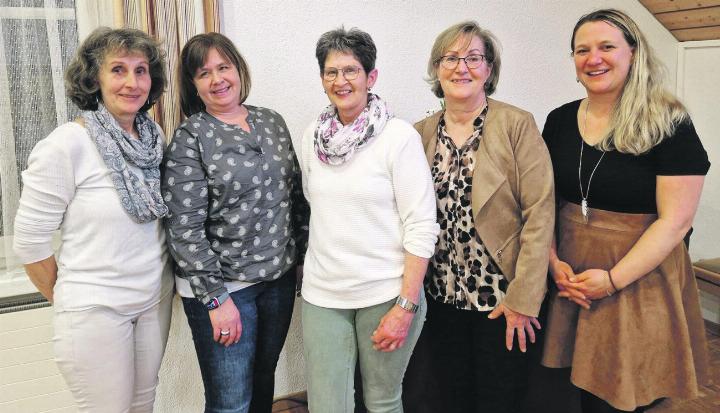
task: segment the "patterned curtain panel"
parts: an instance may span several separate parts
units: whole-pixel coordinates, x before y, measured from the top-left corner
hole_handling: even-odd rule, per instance
[[[0,297],[25,293],[34,291],[20,265],[14,258],[12,251],[13,222],[21,190],[20,172],[26,168],[28,155],[36,143],[60,124],[67,122],[78,115],[78,110],[66,98],[64,90],[63,73],[78,44],[78,39],[74,0],[0,0],[0,242]]]
[[[160,102],[153,109],[153,117],[162,127],[169,139],[182,118],[179,99],[177,68],[180,51],[189,38],[196,34],[208,31],[219,31],[218,5],[216,0],[115,0],[122,3],[123,19],[124,25],[142,30],[158,38],[167,55],[168,69],[168,87]]]

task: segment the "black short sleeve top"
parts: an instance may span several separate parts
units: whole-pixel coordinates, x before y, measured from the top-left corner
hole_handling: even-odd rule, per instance
[[[700,141],[692,122],[688,120],[677,126],[673,134],[648,152],[640,155],[625,154],[614,151],[607,152],[600,163],[602,151],[583,143],[577,123],[577,114],[581,101],[579,100],[564,105],[554,110],[548,115],[543,131],[543,135],[550,153],[552,161],[557,195],[563,200],[580,204],[580,182],[584,192],[588,193],[588,181],[593,170],[597,166],[591,182],[587,199],[590,207],[617,212],[636,213],[657,213],[656,200],[656,176],[706,175],[710,166],[707,154]],[[580,181],[578,177],[581,145],[584,145]]]

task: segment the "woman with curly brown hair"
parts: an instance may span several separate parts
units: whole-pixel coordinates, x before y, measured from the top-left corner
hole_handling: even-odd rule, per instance
[[[77,120],[61,125],[34,147],[22,176],[24,185],[15,223],[14,247],[31,280],[54,307],[54,348],[57,364],[69,387],[81,412],[152,412],[159,371],[169,330],[173,284],[161,220],[168,210],[160,195],[160,164],[164,147],[164,137],[159,127],[146,113],[162,94],[165,84],[164,57],[155,40],[139,30],[98,28],[82,43],[66,72],[67,95],[83,112]],[[51,239],[58,228],[61,234],[61,246],[55,257]]]

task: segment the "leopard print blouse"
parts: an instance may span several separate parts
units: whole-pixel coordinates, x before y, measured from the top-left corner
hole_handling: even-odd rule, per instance
[[[439,302],[453,305],[459,309],[481,311],[491,311],[503,300],[508,284],[500,269],[493,260],[475,229],[471,203],[472,181],[476,159],[475,155],[481,141],[484,122],[488,107],[474,120],[474,132],[461,148],[457,148],[446,131],[444,117],[441,117],[438,127],[438,143],[431,170],[437,197],[438,219],[441,230],[438,243],[438,248],[430,263],[430,275],[426,280],[426,290],[431,297]]]

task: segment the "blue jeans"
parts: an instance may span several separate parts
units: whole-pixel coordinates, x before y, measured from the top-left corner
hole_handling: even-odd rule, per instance
[[[271,413],[274,393],[274,373],[289,327],[293,310],[296,276],[294,267],[278,280],[267,282],[262,282],[232,293],[230,296],[240,313],[242,325],[242,334],[239,342],[226,348],[213,340],[213,334],[208,312],[204,305],[194,298],[183,298],[183,305],[192,334],[205,390],[205,413]]]

